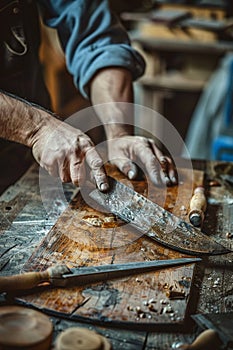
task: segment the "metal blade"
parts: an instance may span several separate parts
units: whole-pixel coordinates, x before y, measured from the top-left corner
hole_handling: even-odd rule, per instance
[[[96,266],[73,268],[71,270],[72,274],[64,274],[62,277],[62,285],[73,285],[89,283],[123,277],[135,274],[149,272],[154,270],[163,268],[171,266],[177,266],[186,264],[195,263],[202,260],[199,258],[181,258],[179,259],[161,260],[157,260],[138,262],[132,262],[121,264],[116,264]]]
[[[230,251],[207,236],[193,226],[187,223],[141,195],[122,183],[117,181],[113,178],[109,178],[111,188],[106,194],[96,189],[89,193],[89,196],[106,209],[128,223],[147,236],[159,243],[175,250],[186,253],[196,255],[200,255],[204,254],[209,255],[213,255],[229,253]]]

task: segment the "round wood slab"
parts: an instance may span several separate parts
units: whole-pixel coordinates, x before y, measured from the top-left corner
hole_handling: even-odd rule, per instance
[[[22,307],[18,306],[4,306],[0,308],[0,349],[3,350],[15,350],[19,349],[32,350],[45,350],[49,349],[51,344],[53,327],[51,322],[47,316],[35,310]]]
[[[59,334],[56,340],[56,346],[55,350],[107,350],[111,350],[111,345],[107,339],[99,334],[93,331],[83,328],[78,327],[74,327],[66,330]]]

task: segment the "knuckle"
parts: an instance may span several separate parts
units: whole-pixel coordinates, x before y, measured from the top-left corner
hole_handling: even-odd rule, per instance
[[[90,159],[89,164],[90,167],[94,169],[97,168],[99,168],[103,166],[103,163],[101,159],[95,158],[94,159]]]
[[[102,182],[106,180],[106,175],[103,171],[99,170],[95,171],[92,171],[92,175],[98,182]]]
[[[79,145],[82,149],[86,149],[86,151],[91,147],[95,146],[94,145],[90,138],[89,137],[85,135],[81,135],[81,137],[80,135],[76,141],[76,146],[78,147]]]
[[[76,158],[75,161],[71,162],[71,168],[76,168],[77,169],[81,167],[79,166],[81,166],[83,162],[80,158]]]
[[[98,169],[102,167],[103,165],[103,161],[99,155],[93,147],[92,147],[86,150],[85,158],[87,163],[91,169]]]

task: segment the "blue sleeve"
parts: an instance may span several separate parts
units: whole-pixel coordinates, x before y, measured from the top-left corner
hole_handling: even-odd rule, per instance
[[[68,71],[73,75],[75,84],[84,97],[89,97],[88,84],[91,79],[99,69],[112,66],[119,67],[123,67],[130,70],[134,81],[144,73],[145,65],[144,61],[140,54],[131,47],[127,33],[117,19],[111,12],[107,0],[38,0],[42,13],[45,24],[53,28],[57,29],[65,54]]]

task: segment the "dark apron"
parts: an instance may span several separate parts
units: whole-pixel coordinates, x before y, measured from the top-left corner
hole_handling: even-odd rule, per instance
[[[40,105],[48,109],[50,108],[50,101],[48,93],[43,80],[42,70],[40,64],[38,54],[40,43],[40,37],[38,13],[35,1],[25,0],[0,0],[0,90],[13,94],[29,101]],[[30,149],[17,143],[0,139],[0,167],[1,171],[0,184],[0,193],[17,180],[34,161]]]
[[[50,105],[49,96],[43,80],[42,70],[40,64],[38,54],[40,43],[40,35],[38,13],[35,1],[25,0],[0,0],[0,89],[6,91],[43,106],[49,109]]]

